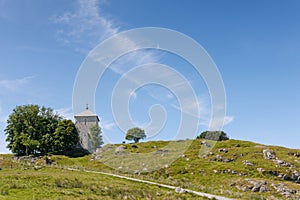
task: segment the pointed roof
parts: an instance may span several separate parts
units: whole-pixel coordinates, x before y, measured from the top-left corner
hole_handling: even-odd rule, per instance
[[[78,117],[97,117],[98,121],[100,121],[98,116],[94,113],[89,110],[88,109],[88,105],[85,110],[83,112],[79,113],[74,116],[75,118]]]
[[[96,114],[87,109],[82,112],[75,115],[75,117],[80,116],[98,116]]]

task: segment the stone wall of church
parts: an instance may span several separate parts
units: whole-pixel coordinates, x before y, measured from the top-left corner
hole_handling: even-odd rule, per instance
[[[90,145],[89,135],[90,133],[90,128],[93,126],[98,125],[98,118],[95,116],[77,116],[76,118],[75,116],[76,122],[75,124],[79,132],[80,141],[80,145],[85,149],[90,151],[91,150]]]

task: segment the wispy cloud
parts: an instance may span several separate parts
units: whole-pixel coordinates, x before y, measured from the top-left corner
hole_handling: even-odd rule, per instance
[[[109,130],[109,131],[117,127],[115,123],[111,121],[101,121],[100,123],[100,127],[104,130]]]
[[[21,79],[5,80],[0,80],[0,89],[3,89],[11,91],[15,91],[22,88],[24,86],[30,82],[34,77],[32,76],[27,76],[29,77],[19,78]]]
[[[74,120],[73,115],[74,117],[74,114],[71,107],[66,107],[68,108],[63,108],[55,109],[55,110],[57,113],[65,118],[73,121]]]
[[[119,31],[119,27],[115,25],[113,21],[106,16],[105,16],[100,7],[101,4],[103,4],[103,1],[95,0],[77,0],[77,8],[73,11],[67,11],[61,15],[54,16],[50,19],[58,25],[62,25],[57,32],[59,40],[66,44],[71,44],[73,43],[82,45],[81,47],[77,47],[77,50],[84,50],[85,47],[89,49],[93,47],[103,40]]]

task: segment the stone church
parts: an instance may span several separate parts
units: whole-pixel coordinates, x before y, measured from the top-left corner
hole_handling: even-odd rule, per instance
[[[99,126],[99,117],[94,113],[89,110],[87,105],[87,108],[82,112],[75,115],[74,117],[76,121],[75,120],[75,125],[79,132],[79,137],[80,139],[79,144],[82,148],[91,152],[90,139],[89,134],[90,136],[90,128],[96,125],[97,126]]]

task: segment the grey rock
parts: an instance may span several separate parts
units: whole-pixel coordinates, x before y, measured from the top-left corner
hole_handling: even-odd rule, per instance
[[[122,145],[120,146],[118,146],[115,150],[115,154],[117,155],[125,153],[125,152],[127,148],[126,146]]]
[[[274,151],[272,150],[266,149],[262,151],[264,152],[263,153],[264,159],[275,159],[276,157],[276,155]]]
[[[257,171],[260,173],[262,173],[266,171],[262,168],[257,168]]]
[[[188,192],[187,191],[179,187],[176,187],[175,190],[175,192],[180,194],[184,193]]]
[[[217,151],[227,153],[228,151],[228,150],[224,148],[221,148]]]
[[[254,166],[256,165],[252,163],[247,160],[243,160],[242,163],[247,166]]]
[[[266,186],[266,185],[262,185],[259,190],[259,192],[267,192],[271,190]]]
[[[235,160],[232,158],[227,158],[222,161],[224,162],[228,162],[226,163],[230,162],[233,162]]]

